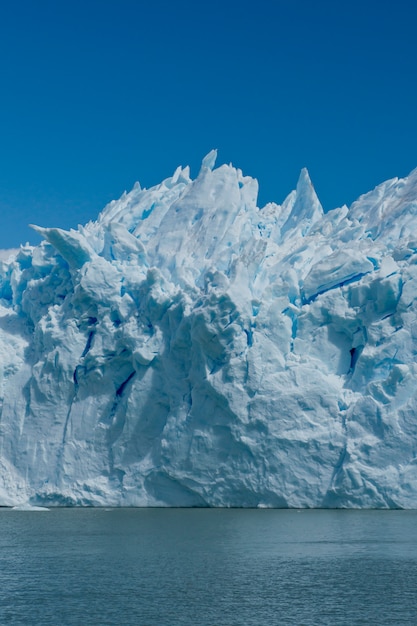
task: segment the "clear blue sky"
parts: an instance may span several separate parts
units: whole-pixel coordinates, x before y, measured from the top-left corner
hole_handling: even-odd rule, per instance
[[[0,9],[1,134],[0,155],[0,247],[13,247],[27,240],[37,244],[38,236],[26,227],[28,223],[68,228],[95,218],[106,203],[132,187],[136,179],[148,188],[170,175],[178,164],[189,165],[195,177],[202,157],[214,147],[219,149],[218,163],[231,162],[260,181],[260,206],[271,200],[280,202],[295,185],[301,168],[306,166],[326,210],[350,202],[387,178],[406,175],[417,166],[417,3],[413,0],[255,0],[167,1],[113,0],[17,0],[3,3]]]

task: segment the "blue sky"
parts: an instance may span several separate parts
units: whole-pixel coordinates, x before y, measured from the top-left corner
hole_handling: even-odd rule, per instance
[[[26,227],[28,223],[68,228],[95,218],[105,204],[131,188],[137,179],[147,188],[172,174],[177,165],[190,165],[194,177],[202,158],[212,147],[219,150],[218,163],[231,162],[260,181],[260,206],[271,200],[279,202],[294,188],[301,168],[307,167],[325,210],[350,202],[387,178],[406,175],[417,166],[417,39],[415,32],[417,5],[413,0],[369,0],[342,2],[335,0],[213,0],[204,4],[189,0],[142,2],[138,0],[15,0],[0,7],[0,118],[1,136],[0,169],[0,248],[13,247],[24,241],[39,242],[38,236]]]

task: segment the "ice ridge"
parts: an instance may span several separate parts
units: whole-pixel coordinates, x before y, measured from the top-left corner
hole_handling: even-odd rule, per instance
[[[191,180],[189,169],[179,167],[171,177],[149,190],[138,185],[103,209],[97,220],[69,231],[35,226],[45,241],[37,247],[25,246],[0,258],[0,505],[17,506],[91,505],[124,506],[358,507],[417,508],[417,169],[406,178],[387,181],[351,205],[324,213],[306,170],[302,171],[296,189],[281,203],[257,207],[258,182],[230,165],[215,168],[216,151],[206,156],[196,180]]]

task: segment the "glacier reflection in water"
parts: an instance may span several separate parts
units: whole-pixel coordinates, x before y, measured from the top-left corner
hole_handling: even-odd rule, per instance
[[[4,510],[0,511],[0,624],[119,625],[157,626],[310,625],[415,624],[417,612],[417,511],[258,510],[216,509],[56,509],[46,512]]]

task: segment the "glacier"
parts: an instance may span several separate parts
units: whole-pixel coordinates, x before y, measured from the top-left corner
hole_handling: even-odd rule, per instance
[[[0,256],[0,506],[164,506],[417,508],[417,169],[404,179],[390,179],[352,204],[324,213],[306,170],[302,170],[296,189],[281,203],[257,207],[258,182],[230,165],[215,166],[215,150],[204,158],[199,175],[192,181],[188,168],[179,167],[172,176],[151,189],[135,188],[107,206],[96,220],[72,230],[34,226],[44,241]]]

